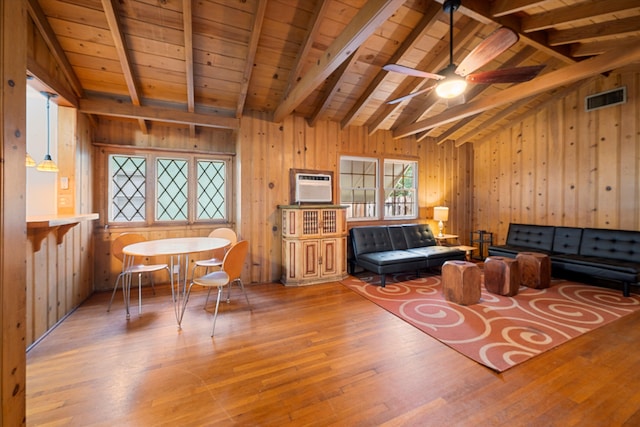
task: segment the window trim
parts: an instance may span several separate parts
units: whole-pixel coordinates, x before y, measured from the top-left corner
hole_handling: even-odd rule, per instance
[[[382,181],[381,190],[381,206],[383,210],[382,215],[384,220],[392,220],[415,219],[419,218],[418,191],[418,169],[419,165],[417,160],[412,160],[392,158],[384,158],[381,167],[381,183]],[[413,190],[415,191],[414,204],[413,208],[415,215],[390,216],[384,215],[384,207],[386,196],[386,189],[384,186],[384,167],[386,162],[398,164],[413,164],[414,169]]]
[[[197,224],[228,224],[233,222],[235,205],[234,197],[235,179],[235,155],[229,154],[194,152],[183,150],[159,149],[141,149],[137,147],[119,146],[108,144],[100,144],[104,159],[105,182],[111,180],[111,172],[109,166],[109,160],[112,155],[143,157],[146,163],[145,202],[145,221],[111,221],[111,205],[112,197],[110,181],[104,195],[102,202],[105,208],[105,224],[109,226],[179,226]],[[188,182],[187,195],[188,199],[187,220],[163,221],[156,220],[157,176],[157,167],[156,163],[159,158],[181,159],[188,161]],[[197,164],[199,160],[211,161],[212,160],[225,162],[225,219],[197,219],[196,215],[197,193]]]
[[[342,186],[341,185],[342,172],[341,168],[343,160],[351,160],[376,161],[376,198],[376,217],[367,217],[347,218],[348,222],[384,221],[401,220],[414,220],[419,218],[419,159],[412,157],[407,157],[361,156],[353,154],[340,154],[338,164],[338,200],[340,204],[344,204],[341,199]],[[395,216],[389,216],[385,215],[385,198],[384,177],[384,168],[385,162],[410,163],[414,164],[414,189],[415,193],[414,208],[415,215]]]

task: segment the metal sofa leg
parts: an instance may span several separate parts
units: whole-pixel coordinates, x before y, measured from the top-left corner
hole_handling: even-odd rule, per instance
[[[623,296],[628,297],[630,296],[630,286],[629,282],[623,282]]]
[[[386,274],[382,274],[380,275],[381,277],[381,287],[385,287],[386,281]]]

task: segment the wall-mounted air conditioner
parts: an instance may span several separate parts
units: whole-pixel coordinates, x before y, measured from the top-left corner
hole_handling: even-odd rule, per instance
[[[295,176],[295,202],[298,203],[312,202],[321,203],[332,203],[332,179],[331,175],[323,174],[317,174],[297,173]]]

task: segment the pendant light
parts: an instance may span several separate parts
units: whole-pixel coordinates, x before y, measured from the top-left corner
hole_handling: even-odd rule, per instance
[[[58,172],[58,167],[53,161],[50,154],[50,112],[49,114],[50,106],[50,99],[58,95],[48,92],[41,92],[47,99],[46,110],[47,108],[47,153],[45,156],[43,161],[37,165],[36,169],[40,171],[54,172]]]
[[[28,167],[34,167],[36,166],[36,162],[35,161],[29,153],[27,151],[25,161],[25,166]]]

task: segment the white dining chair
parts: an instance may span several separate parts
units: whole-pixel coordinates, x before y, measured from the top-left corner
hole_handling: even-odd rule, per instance
[[[166,269],[167,273],[171,273],[167,264],[145,264],[141,258],[137,257],[130,263],[127,261],[125,266],[123,248],[131,244],[146,241],[145,237],[136,233],[125,233],[118,236],[111,244],[111,251],[112,255],[123,263],[123,268],[121,273],[117,277],[107,311],[109,312],[120,282],[123,291],[123,295],[127,312],[125,316],[130,317],[129,309],[131,276],[137,274],[138,276],[138,296],[139,314],[141,314],[141,301],[142,275],[146,273],[149,275],[152,288],[155,295],[155,290],[153,276],[151,273]]]
[[[251,306],[241,278],[241,274],[248,251],[248,241],[241,240],[231,247],[224,256],[221,269],[204,275],[204,276],[193,279],[188,289],[186,300],[188,301],[191,290],[194,285],[206,287],[210,290],[213,288],[218,288],[218,292],[214,315],[211,337],[214,333],[221,295],[224,287],[228,284],[230,293],[231,284],[237,281],[244,294],[247,304],[251,311]],[[229,295],[226,301],[229,302]]]

